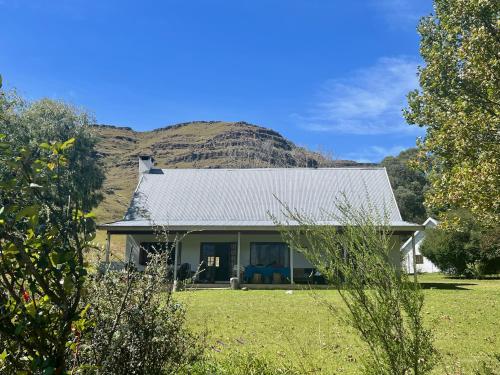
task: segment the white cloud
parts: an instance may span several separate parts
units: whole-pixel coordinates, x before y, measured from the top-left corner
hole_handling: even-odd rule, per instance
[[[378,163],[384,158],[388,156],[394,156],[398,155],[402,151],[408,149],[408,147],[398,145],[398,146],[387,147],[377,146],[370,146],[360,150],[342,155],[340,159],[354,160],[359,162],[370,163]]]
[[[406,93],[418,87],[417,73],[417,61],[406,58],[381,58],[375,65],[353,72],[349,78],[331,80],[326,82],[319,94],[317,103],[304,115],[294,115],[300,126],[315,131],[319,131],[361,135],[406,133],[419,134],[419,128],[407,125],[402,115],[402,110],[406,105]]]

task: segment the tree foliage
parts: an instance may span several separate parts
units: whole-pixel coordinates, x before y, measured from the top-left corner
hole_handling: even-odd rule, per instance
[[[33,103],[28,103],[11,93],[3,93],[3,105],[0,109],[0,133],[7,135],[5,141],[13,147],[19,148],[26,147],[35,149],[41,145],[51,145],[57,142],[63,143],[70,139],[74,139],[73,145],[65,150],[65,167],[60,172],[59,187],[64,188],[65,200],[69,196],[81,205],[79,209],[88,212],[103,199],[100,190],[105,176],[99,164],[98,156],[95,147],[97,140],[93,135],[89,126],[92,122],[88,115],[64,103],[47,99],[43,99]],[[0,168],[0,174],[6,173],[6,165],[2,164]]]
[[[67,347],[73,329],[81,329],[85,322],[85,313],[80,304],[81,292],[86,273],[84,265],[83,254],[89,240],[93,238],[95,228],[93,220],[81,210],[80,202],[63,193],[65,189],[63,175],[67,165],[66,151],[74,145],[74,138],[63,143],[41,144],[39,148],[23,147],[18,149],[6,143],[0,144],[3,149],[0,158],[8,166],[0,181],[1,222],[0,227],[0,269],[2,293],[0,297],[0,308],[2,312],[0,324],[0,350],[3,354],[2,365],[5,369],[31,371],[42,369],[47,373],[64,371]]]
[[[447,212],[445,221],[454,225],[440,226],[434,229],[426,230],[426,236],[421,246],[421,252],[442,270],[451,274],[472,277],[478,277],[487,274],[494,274],[500,271],[500,226],[486,227],[477,222],[471,214],[462,210]]]
[[[424,193],[427,187],[427,180],[425,174],[420,170],[413,168],[410,164],[417,154],[415,147],[401,152],[397,157],[390,156],[383,159],[380,165],[386,168],[394,193],[399,209],[404,220],[417,223],[423,223],[427,217],[426,210],[424,206]]]
[[[63,374],[67,367],[67,352],[74,348],[77,333],[85,329],[87,308],[81,305],[81,293],[87,272],[85,268],[83,254],[95,232],[95,224],[89,212],[100,200],[100,195],[94,191],[102,184],[102,174],[93,154],[94,141],[84,127],[87,117],[60,103],[45,100],[31,105],[25,103],[17,97],[0,92],[0,331],[0,368],[3,372],[12,373],[23,371],[27,373]]]
[[[466,208],[482,221],[490,224],[500,221],[500,37],[500,2],[496,0],[434,0],[435,14],[422,19],[418,28],[421,37],[420,52],[425,64],[419,71],[420,91],[416,90],[408,94],[409,108],[404,112],[408,123],[426,127],[428,133],[419,145],[419,165],[429,173],[431,188],[426,197],[427,205],[439,210],[447,210],[451,208]]]

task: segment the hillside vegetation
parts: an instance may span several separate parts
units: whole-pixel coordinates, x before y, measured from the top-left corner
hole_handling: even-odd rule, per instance
[[[96,210],[99,223],[121,219],[126,209],[133,191],[137,184],[137,157],[142,154],[149,154],[154,156],[157,166],[161,168],[236,168],[267,167],[315,167],[354,166],[359,164],[353,161],[336,160],[316,152],[312,152],[297,146],[276,131],[243,122],[200,121],[180,124],[150,131],[139,132],[127,127],[120,127],[105,125],[94,125],[94,132],[100,140],[97,147],[105,168],[106,179],[103,190],[104,200]]]

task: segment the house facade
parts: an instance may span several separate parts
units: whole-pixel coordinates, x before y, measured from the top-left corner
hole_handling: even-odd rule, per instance
[[[369,207],[388,217],[394,236],[394,262],[399,263],[401,259],[399,251],[401,236],[407,237],[423,226],[402,221],[385,168],[282,168],[248,169],[155,169],[153,158],[139,157],[139,181],[128,210],[123,220],[98,226],[108,232],[108,247],[113,234],[127,235],[126,256],[140,269],[147,264],[149,252],[168,251],[171,265],[175,279],[189,278],[196,274],[196,282],[212,284],[228,283],[231,277],[238,277],[241,283],[262,284],[281,284],[305,282],[321,282],[321,278],[303,255],[289,248],[283,241],[273,218],[282,223],[287,222],[284,206],[313,220],[319,224],[340,226],[334,218],[339,214],[338,201],[344,199],[355,208]]]
[[[422,255],[420,248],[425,238],[425,231],[420,230],[420,231],[415,232],[414,236],[415,258],[413,257],[412,239],[411,237],[401,246],[401,252],[403,259],[403,266],[408,273],[413,273],[415,267],[418,273],[427,273],[440,272],[439,268],[435,265],[427,258]],[[430,217],[422,224],[426,229],[430,228],[434,228],[439,224],[436,220]],[[414,259],[416,261],[414,266]]]

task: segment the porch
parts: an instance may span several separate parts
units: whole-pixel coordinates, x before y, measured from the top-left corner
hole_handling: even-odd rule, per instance
[[[290,289],[292,284],[324,284],[324,279],[301,254],[287,246],[283,241],[279,232],[275,231],[222,231],[170,232],[160,240],[157,234],[151,232],[145,233],[108,231],[107,243],[109,248],[113,234],[127,234],[125,254],[126,258],[131,260],[138,269],[144,268],[147,263],[147,255],[149,251],[169,251],[169,266],[172,270],[174,280],[188,280],[187,284],[189,288],[228,288],[231,277],[238,277],[241,287],[246,286],[252,289],[280,289]]]

